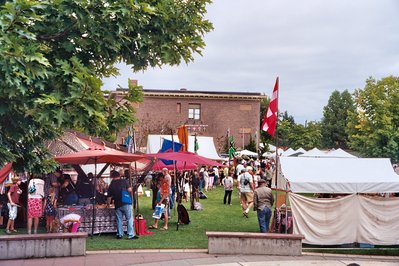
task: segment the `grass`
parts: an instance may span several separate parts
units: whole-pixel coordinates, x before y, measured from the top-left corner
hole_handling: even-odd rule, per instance
[[[223,205],[223,199],[224,193],[223,188],[219,187],[217,189],[207,192],[208,199],[200,200],[204,210],[202,211],[191,211],[189,202],[184,204],[189,213],[191,223],[188,225],[181,225],[176,232],[177,218],[177,212],[171,211],[171,218],[168,231],[150,230],[156,233],[152,235],[141,236],[139,240],[133,241],[115,239],[115,235],[101,235],[88,238],[87,245],[87,250],[122,249],[135,249],[174,248],[207,248],[207,242],[206,231],[233,231],[258,232],[259,230],[256,216],[256,212],[251,211],[248,219],[243,217],[241,208],[239,202],[237,190],[233,191],[232,200],[232,205]],[[139,202],[140,212],[144,217],[150,226],[153,222],[151,204],[151,198],[140,197]],[[160,227],[164,223],[160,221]]]

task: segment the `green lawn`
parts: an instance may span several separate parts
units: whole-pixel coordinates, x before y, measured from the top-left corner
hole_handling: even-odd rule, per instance
[[[234,231],[257,232],[259,231],[256,215],[256,212],[250,212],[250,218],[243,217],[241,208],[239,202],[237,190],[233,191],[232,200],[232,205],[223,205],[223,199],[224,193],[223,188],[219,187],[217,189],[206,193],[209,199],[199,200],[204,208],[204,211],[190,211],[189,203],[183,203],[189,212],[191,223],[188,225],[181,225],[176,232],[177,212],[171,211],[171,218],[168,231],[150,230],[156,233],[152,235],[143,236],[138,240],[131,241],[127,240],[119,240],[115,239],[115,235],[105,235],[95,236],[92,238],[88,237],[87,246],[87,250],[116,249],[128,249],[169,248],[207,248],[207,238],[205,234],[206,231]],[[139,202],[140,212],[146,220],[148,226],[153,223],[151,204],[151,198],[140,197]],[[164,224],[160,222],[161,227]]]

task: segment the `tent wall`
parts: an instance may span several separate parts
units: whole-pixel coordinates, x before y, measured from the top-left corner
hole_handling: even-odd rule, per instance
[[[303,234],[305,237],[304,243],[319,245],[333,245],[349,243],[364,243],[382,245],[399,245],[399,198],[392,198],[370,197],[355,194],[337,199],[315,199],[309,198],[292,193],[289,193],[289,199],[291,204],[294,221],[294,233],[299,234]]]

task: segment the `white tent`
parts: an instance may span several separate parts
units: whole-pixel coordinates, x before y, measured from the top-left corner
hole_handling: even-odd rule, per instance
[[[292,209],[294,233],[303,234],[305,238],[304,243],[320,245],[332,245],[348,243],[364,243],[384,245],[394,245],[399,244],[399,198],[387,198],[367,196],[357,193],[382,193],[399,192],[399,176],[394,173],[389,158],[356,158],[352,159],[342,158],[318,158],[280,157],[282,175],[289,181],[291,191],[289,195],[289,200]],[[308,198],[294,193],[323,193],[352,194],[344,197],[321,199]]]
[[[316,148],[314,148],[308,151],[303,154],[302,154],[297,157],[328,157],[327,153]]]
[[[399,192],[399,176],[394,172],[389,159],[385,158],[359,158],[349,160],[345,158],[312,158],[290,157],[281,157],[280,159],[282,172],[285,178],[289,180],[292,192],[299,193],[386,193]]]
[[[197,136],[197,139],[199,148],[197,152],[200,155],[209,159],[216,160],[225,160],[219,156],[216,150],[214,143],[213,137]],[[163,140],[164,139],[172,140],[171,135],[148,135],[147,142],[147,153],[157,153],[161,148]],[[189,136],[189,146],[187,151],[194,152],[194,146],[195,136]],[[173,135],[174,141],[178,142],[178,135]]]
[[[307,151],[301,147],[302,148],[297,149],[296,151],[297,153],[301,152],[302,153],[306,153]]]
[[[281,154],[282,157],[287,157],[292,155],[298,152],[296,152],[296,151],[291,148],[288,149]]]
[[[340,148],[337,148],[339,149],[329,151],[327,155],[329,156],[327,157],[338,158],[357,158],[357,157],[345,151]]]
[[[245,150],[240,151],[236,152],[236,155],[241,156],[245,155],[247,156],[258,157],[258,154],[255,152],[250,151],[245,149]]]

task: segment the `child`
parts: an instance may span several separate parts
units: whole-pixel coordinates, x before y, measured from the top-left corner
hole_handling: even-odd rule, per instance
[[[75,233],[77,232],[82,219],[82,218],[80,215],[73,213],[66,215],[59,220],[61,225],[63,226],[63,231],[64,233],[68,232]]]
[[[50,187],[49,190],[49,195],[47,195],[44,201],[44,211],[46,219],[46,229],[47,233],[53,232],[52,231],[52,229],[53,221],[57,214],[56,207],[57,202],[57,198],[55,193],[55,189],[54,187]]]
[[[18,187],[21,183],[21,182],[18,176],[15,176],[12,180],[13,183],[9,190],[7,194],[9,202],[7,205],[9,210],[9,219],[7,224],[6,231],[7,234],[11,234],[13,232],[17,232],[14,227],[14,222],[17,217],[17,206],[18,208],[20,194],[22,194],[22,190]]]

